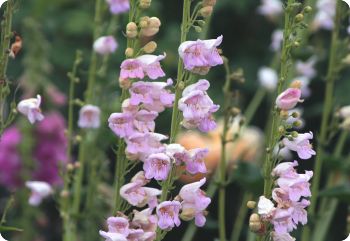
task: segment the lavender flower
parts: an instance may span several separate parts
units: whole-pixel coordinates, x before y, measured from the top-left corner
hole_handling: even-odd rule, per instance
[[[31,124],[33,124],[37,121],[42,121],[44,118],[44,116],[42,115],[40,107],[41,103],[41,96],[37,94],[37,98],[32,98],[23,100],[19,102],[17,108],[19,112],[26,116]]]
[[[42,201],[45,198],[52,194],[53,191],[49,183],[38,181],[27,181],[26,183],[26,187],[28,187],[31,191],[32,192],[30,197],[29,200],[29,204],[33,206],[38,206]]]
[[[300,134],[295,138],[292,139],[294,140],[289,140],[288,138],[284,138],[283,141],[283,143],[289,150],[297,152],[299,158],[304,159],[308,159],[312,157],[312,155],[316,155],[316,152],[312,149],[312,145],[310,144],[309,140],[313,138],[313,133],[311,132],[308,133]]]
[[[99,107],[91,105],[84,105],[80,110],[79,115],[78,126],[81,128],[99,128],[100,124],[100,116],[101,112]]]
[[[129,11],[130,7],[129,0],[106,0],[109,6],[110,12],[113,14],[118,14],[123,13]]]
[[[158,225],[160,229],[167,230],[171,229],[175,226],[179,226],[181,222],[179,218],[179,214],[181,206],[180,202],[176,201],[164,201],[158,205],[156,210],[158,218]]]
[[[118,46],[118,44],[113,36],[103,36],[94,41],[93,47],[94,51],[102,55],[104,55],[111,54],[115,52]]]

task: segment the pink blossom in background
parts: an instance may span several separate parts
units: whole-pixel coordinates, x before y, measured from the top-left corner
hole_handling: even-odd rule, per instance
[[[322,29],[328,30],[332,30],[334,26],[334,22],[333,19],[335,15],[336,11],[336,1],[332,0],[318,0],[316,5],[317,11],[313,23],[312,23],[315,30]]]
[[[118,14],[126,12],[128,12],[130,8],[129,0],[106,0],[107,4],[108,3],[110,11],[113,14]]]
[[[64,131],[66,127],[65,121],[62,115],[57,112],[54,112],[47,115],[45,119],[37,125],[34,131],[35,136],[37,141],[34,150],[34,154],[33,158],[37,163],[33,174],[33,178],[38,181],[44,181],[50,184],[54,185],[58,184],[62,184],[62,180],[59,174],[60,165],[67,163],[68,159],[67,154],[66,156],[67,140]]]
[[[158,218],[158,224],[159,228],[165,230],[169,230],[176,226],[178,227],[181,223],[180,219],[179,218],[179,214],[181,206],[180,202],[176,201],[164,201],[158,205],[156,211]]]
[[[296,88],[288,88],[277,97],[276,102],[277,107],[283,110],[288,110],[294,108],[300,101],[301,103],[301,90]]]
[[[115,52],[118,46],[118,44],[114,37],[112,36],[102,36],[95,40],[93,47],[94,51],[102,55],[104,55],[111,54]]]
[[[273,17],[275,17],[283,13],[283,5],[281,1],[279,0],[261,0],[261,4],[258,9],[258,13],[264,16]]]
[[[22,162],[18,148],[22,138],[22,136],[20,132],[17,128],[13,126],[14,127],[7,128],[3,133],[0,140],[0,184],[9,189],[17,188],[21,183],[21,177],[20,177],[22,165],[21,162]]]
[[[53,193],[53,191],[49,183],[44,182],[40,181],[28,181],[24,184],[31,190],[31,195],[29,199],[29,204],[33,206],[37,206],[40,205],[43,199],[49,196]]]
[[[90,105],[85,105],[80,109],[79,114],[78,126],[81,128],[95,128],[93,129],[99,128],[100,124],[100,117],[101,111],[99,107],[98,106]]]
[[[23,100],[18,103],[17,107],[18,111],[27,117],[30,123],[33,124],[37,121],[42,121],[44,118],[44,116],[42,115],[40,107],[41,103],[41,96],[37,94],[37,98],[32,98]]]
[[[281,46],[283,41],[283,30],[279,29],[273,31],[271,38],[271,42],[270,49],[275,52],[279,51],[281,50]]]
[[[223,60],[219,53],[217,48],[222,42],[223,37],[222,35],[215,39],[206,40],[188,41],[183,42],[179,47],[178,52],[184,63],[185,69],[194,72],[198,74],[205,74],[209,71],[210,67],[214,67],[214,66],[223,64]],[[201,68],[205,68],[203,69],[207,70],[201,73]]]
[[[209,151],[207,148],[196,148],[191,150],[190,151],[190,158],[186,160],[186,170],[191,174],[202,173],[206,173],[207,171],[207,169],[205,163],[205,157],[208,155]]]
[[[296,65],[295,66],[297,74],[298,74],[305,77],[309,79],[313,79],[317,74],[317,72],[315,68],[316,61],[317,61],[316,57],[312,57],[306,61],[299,61],[301,60],[296,61]]]
[[[58,106],[62,106],[66,104],[67,102],[67,96],[55,87],[55,86],[52,85],[48,87],[47,88],[46,90],[47,94],[53,103]]]

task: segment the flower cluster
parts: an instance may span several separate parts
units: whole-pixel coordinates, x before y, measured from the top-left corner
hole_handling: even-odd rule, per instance
[[[273,202],[263,196],[260,197],[258,205],[258,212],[263,221],[269,221],[274,227],[274,232],[272,235],[275,240],[280,240],[279,237],[284,236],[289,237],[289,233],[295,229],[300,222],[304,226],[307,222],[307,213],[305,209],[311,204],[306,198],[311,196],[309,180],[313,177],[313,171],[306,171],[305,174],[298,174],[294,167],[298,165],[297,161],[293,162],[288,162],[282,163],[276,166],[272,173],[273,177],[277,178],[276,182],[277,184],[272,193]],[[285,240],[293,240],[292,238]]]
[[[124,214],[119,213],[118,217],[110,217],[107,219],[108,231],[100,231],[100,235],[107,240],[147,240],[151,241],[155,239],[157,226],[161,229],[165,230],[169,230],[181,224],[180,217],[186,221],[194,219],[197,226],[203,226],[206,220],[205,217],[206,212],[205,210],[211,201],[200,188],[206,182],[205,178],[197,182],[183,186],[175,200],[171,201],[164,201],[158,205],[156,197],[162,192],[153,188],[143,187],[149,180],[145,179],[144,172],[138,172],[132,179],[131,183],[124,185],[121,190],[122,196],[135,206],[140,207],[144,207],[148,202],[148,207],[141,211],[133,210],[133,216],[130,221]]]
[[[35,146],[33,156],[37,162],[36,167],[33,174],[33,178],[38,181],[44,181],[50,184],[61,184],[62,180],[59,174],[59,170],[61,166],[68,162],[68,158],[66,153],[67,145],[67,139],[65,135],[64,131],[66,127],[64,119],[61,114],[57,113],[51,113],[46,116],[46,118],[36,126],[35,130],[36,139],[38,140]]]
[[[20,131],[15,127],[11,127],[6,129],[1,137],[0,142],[0,184],[10,189],[17,187],[21,184],[20,171],[22,166],[21,159],[18,149],[22,137]]]

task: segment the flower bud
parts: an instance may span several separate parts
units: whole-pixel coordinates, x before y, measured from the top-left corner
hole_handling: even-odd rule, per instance
[[[293,44],[293,46],[297,48],[300,47],[300,42],[296,41],[294,41]]]
[[[149,8],[151,5],[151,0],[140,0],[140,6],[139,4],[140,8],[145,9]]]
[[[296,120],[298,121],[293,122],[293,126],[296,127],[301,127],[303,123],[302,122],[301,120]]]
[[[129,22],[126,27],[126,34],[128,38],[134,38],[136,37],[138,32],[137,31],[137,27],[136,23],[132,22]]]
[[[159,18],[155,17],[151,17],[149,20],[149,25],[152,27],[158,27],[158,29],[161,25],[161,22]]]
[[[68,198],[70,194],[68,190],[62,190],[60,194],[61,197],[64,198]]]
[[[284,110],[281,110],[280,113],[280,117],[283,119],[288,119],[289,118],[289,114],[288,111]]]
[[[254,201],[248,201],[247,203],[247,207],[250,209],[254,209],[256,206],[256,202]]]
[[[159,28],[161,25],[161,21],[156,17],[152,17],[150,18],[146,17],[141,20],[142,22],[143,20],[142,27],[140,23],[141,29],[141,35],[148,37],[152,36],[158,33],[159,32]],[[147,20],[147,24],[146,22]]]
[[[281,125],[278,129],[278,130],[280,134],[284,134],[285,132],[285,128],[282,126]]]
[[[148,54],[149,54],[153,53],[156,49],[157,47],[157,43],[154,41],[152,41],[148,43],[143,47],[144,52]]]
[[[129,58],[133,57],[134,53],[134,49],[132,48],[127,48],[125,51],[125,56]]]
[[[216,4],[216,0],[203,0],[202,5],[203,7],[210,6],[214,6]]]
[[[73,164],[69,163],[68,165],[67,163],[66,169],[67,167],[67,171],[73,171],[74,169],[74,168]]]
[[[129,89],[131,85],[131,81],[128,79],[119,78],[119,84],[120,88],[125,89]]]
[[[299,118],[300,116],[301,115],[297,112],[293,112],[291,116],[294,118]]]
[[[294,81],[290,84],[291,89],[292,88],[300,89],[302,85],[302,82],[300,80],[296,80]]]
[[[209,17],[209,15],[210,17],[213,11],[213,7],[211,6],[206,6],[202,8],[199,10],[200,15],[205,18]]]
[[[75,141],[78,143],[80,143],[82,141],[82,137],[80,135],[76,135],[75,137]]]
[[[77,169],[81,167],[81,166],[80,162],[75,162],[74,165],[75,169]]]
[[[204,26],[206,22],[203,20],[199,20],[195,21],[197,22],[199,26]]]
[[[296,22],[298,22],[298,23],[304,20],[304,15],[300,13],[296,15],[295,18]]]
[[[180,218],[185,221],[190,221],[195,216],[196,212],[196,210],[192,208],[187,208],[183,209],[180,215]]]
[[[150,18],[147,16],[140,18],[139,25],[140,28],[144,28],[148,27],[149,21]]]
[[[179,89],[182,90],[185,88],[185,83],[182,81],[181,81],[178,86]]]
[[[313,11],[311,10],[313,10],[311,6],[306,6],[304,9],[305,14],[306,13],[309,13]]]
[[[197,33],[201,33],[202,32],[202,28],[199,26],[194,26],[194,28]]]
[[[293,138],[297,138],[299,134],[299,133],[295,131],[294,130],[291,134]]]
[[[263,228],[263,225],[258,214],[254,213],[250,216],[249,221],[249,227],[251,231],[256,233],[260,233]]]

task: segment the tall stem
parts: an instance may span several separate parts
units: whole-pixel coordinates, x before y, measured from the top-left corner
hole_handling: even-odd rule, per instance
[[[0,54],[1,54],[0,59],[0,137],[6,125],[5,123],[7,122],[4,117],[4,109],[6,98],[9,93],[8,87],[9,88],[7,81],[6,73],[8,64],[10,43],[12,35],[13,35],[11,30],[12,24],[12,19],[14,8],[14,0],[8,0],[5,12],[3,21],[1,23],[1,29],[2,29],[1,33]]]
[[[315,164],[314,175],[312,179],[311,190],[312,195],[311,200],[311,204],[309,208],[308,212],[311,217],[315,216],[321,174],[324,156],[324,146],[327,140],[329,120],[333,105],[333,101],[334,83],[336,79],[337,71],[337,67],[338,59],[337,61],[338,43],[339,33],[341,18],[341,1],[337,1],[336,8],[336,14],[334,22],[334,28],[332,34],[331,46],[330,51],[330,58],[328,68],[328,72],[326,78],[326,86],[324,106],[322,114],[321,126],[319,138],[319,142],[317,147]],[[302,237],[302,241],[310,241],[310,227],[306,226],[303,231]]]

